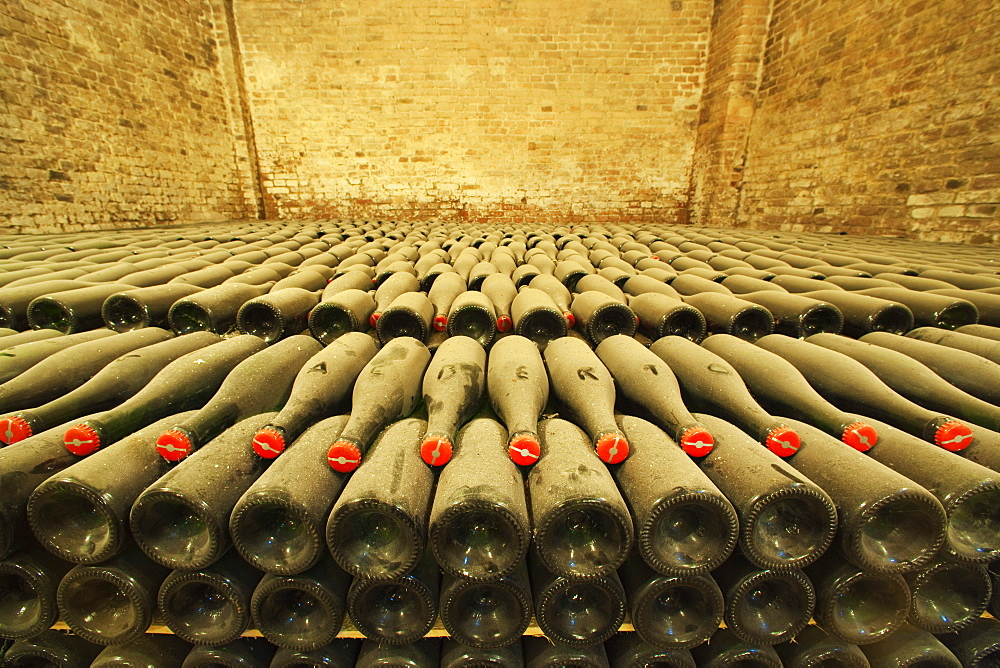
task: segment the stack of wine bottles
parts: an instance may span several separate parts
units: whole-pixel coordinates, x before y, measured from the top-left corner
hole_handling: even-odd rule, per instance
[[[994,249],[818,235],[620,225],[531,230],[349,221],[255,223],[123,231],[113,241],[91,234],[0,237],[0,405],[0,635],[9,640],[3,665],[127,666],[550,666],[898,665],[991,666],[1000,656],[1000,281]]]

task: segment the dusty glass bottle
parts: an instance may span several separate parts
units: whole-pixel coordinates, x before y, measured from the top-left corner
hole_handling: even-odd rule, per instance
[[[486,383],[486,352],[478,342],[468,337],[450,337],[439,346],[428,366],[423,378],[422,387],[423,400],[428,413],[427,430],[420,447],[421,458],[430,466],[443,466],[451,460],[455,446],[455,437],[458,430],[478,409]]]
[[[538,458],[541,452],[537,428],[538,419],[548,401],[549,383],[543,360],[536,345],[527,338],[512,334],[497,342],[489,351],[487,388],[492,406],[509,431],[508,454],[515,463],[526,466],[532,465]]]
[[[451,462],[440,472],[429,520],[429,539],[434,556],[444,571],[454,576],[474,580],[494,579],[510,573],[524,557],[530,543],[530,524],[524,488],[520,473],[504,451],[507,441],[507,433],[501,425],[488,418],[476,418],[459,433],[457,451]]]
[[[255,435],[252,443],[254,451],[260,456],[270,459],[275,458],[307,428],[316,421],[326,416],[341,403],[365,366],[370,362],[377,352],[377,347],[373,339],[365,334],[355,332],[343,335],[326,347],[314,352],[310,358],[293,369],[294,376],[287,399],[272,409],[279,411],[273,421]]]
[[[354,624],[367,638],[386,645],[402,645],[417,642],[429,632],[437,616],[440,581],[440,572],[430,554],[426,552],[412,571],[387,579],[356,578],[348,591],[347,604],[348,615]]]
[[[394,423],[383,432],[372,446],[365,461],[351,477],[331,510],[326,529],[326,540],[331,553],[340,566],[356,577],[387,579],[399,576],[412,569],[424,551],[428,518],[431,508],[434,474],[423,462],[419,455],[419,444],[426,427],[425,422],[414,417]]]
[[[541,560],[549,571],[568,577],[594,577],[606,574],[620,566],[633,545],[633,523],[627,507],[607,468],[595,454],[585,433],[573,424],[561,419],[549,419],[539,424],[543,455],[528,474],[529,500],[533,522],[534,541]],[[549,484],[550,480],[559,480],[559,485]]]
[[[517,641],[527,628],[531,618],[533,607],[526,563],[523,559],[513,571],[496,580],[484,581],[474,581],[445,574],[441,585],[440,608],[442,622],[452,638],[467,646],[493,649],[508,646]]]

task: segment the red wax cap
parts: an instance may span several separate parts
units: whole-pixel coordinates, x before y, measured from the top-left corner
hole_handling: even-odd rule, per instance
[[[650,258],[655,260],[659,260],[660,259],[658,255],[651,255]]]
[[[796,453],[800,446],[800,439],[797,433],[792,428],[786,427],[776,427],[769,432],[765,440],[766,447],[772,452],[780,457],[787,457]]]
[[[506,332],[512,330],[512,320],[510,316],[506,315],[501,315],[497,317],[497,327],[498,331],[502,332]]]
[[[841,437],[842,441],[858,451],[863,452],[867,451],[877,443],[878,437],[876,430],[869,424],[862,422],[856,422],[846,427]]]
[[[535,436],[529,434],[515,435],[509,442],[508,450],[511,460],[520,465],[527,466],[534,464],[540,458],[540,444]]]
[[[563,313],[563,315],[567,323],[568,327],[572,328],[575,327],[576,322],[575,317],[571,312],[568,311]]]
[[[442,466],[449,462],[453,453],[453,447],[450,439],[446,436],[432,436],[425,438],[421,445],[421,456],[425,463],[431,466]]]
[[[156,448],[159,455],[164,459],[168,461],[179,461],[189,455],[193,449],[192,443],[187,435],[181,431],[176,429],[172,429],[167,431],[158,438],[156,442]]]
[[[345,440],[337,440],[330,448],[328,452],[328,463],[334,470],[346,473],[355,470],[360,464],[362,456],[358,447],[352,442]]]
[[[625,437],[617,432],[603,435],[599,438],[596,444],[596,452],[600,459],[606,463],[611,464],[616,464],[622,462],[629,455],[629,446]]]
[[[433,326],[436,331],[441,332],[445,331],[447,327],[448,318],[444,315],[436,315],[433,320]]]
[[[702,428],[691,428],[684,432],[680,440],[680,444],[684,452],[691,456],[700,457],[707,455],[711,451],[714,446],[714,438],[708,431]]]
[[[376,327],[377,322],[381,315],[381,312],[373,312],[370,316],[369,323],[372,328]]]
[[[100,448],[100,439],[96,429],[84,423],[72,427],[67,430],[64,435],[64,445],[72,454],[81,455],[88,455],[94,452]]]
[[[940,426],[935,433],[934,438],[935,444],[949,451],[956,452],[962,450],[972,443],[974,436],[970,428],[966,425],[960,422],[954,421],[948,421]]]
[[[265,427],[258,432],[255,436],[252,443],[254,452],[259,456],[266,459],[273,459],[282,453],[285,448],[285,441],[283,436],[277,429],[270,427]]]
[[[0,441],[8,445],[24,440],[32,435],[32,430],[30,424],[22,417],[15,415],[0,420]]]

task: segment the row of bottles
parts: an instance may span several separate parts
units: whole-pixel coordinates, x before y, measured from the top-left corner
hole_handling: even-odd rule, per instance
[[[573,326],[594,345],[610,335],[640,332],[653,339],[674,333],[699,341],[710,330],[753,340],[771,332],[802,336],[824,332],[858,335],[871,331],[906,332],[916,324],[953,329],[1000,322],[1000,297],[990,292],[1000,281],[904,260],[880,257],[884,264],[861,261],[870,254],[855,251],[856,257],[779,244],[764,245],[724,235],[711,239],[686,230],[687,237],[643,231],[633,234],[597,230],[555,235],[537,232],[436,237],[418,227],[379,236],[388,226],[371,229],[335,226],[269,235],[203,236],[80,256],[78,250],[44,257],[52,271],[40,274],[20,257],[39,258],[38,251],[12,255],[0,261],[14,280],[0,280],[0,321],[16,329],[31,326],[76,333],[104,323],[117,331],[169,324],[178,334],[201,330],[223,333],[234,328],[273,341],[307,327],[324,344],[349,331],[372,329],[383,343],[398,335],[426,341],[435,333],[467,335],[488,346],[496,334],[512,330],[540,343],[562,336]]]
[[[219,646],[192,646],[171,635],[147,636],[109,647],[94,646],[77,637],[50,630],[34,639],[15,642],[3,655],[5,667],[22,668],[47,665],[69,668],[121,668],[140,665],[161,668],[207,668],[226,665],[242,668],[301,668],[307,666],[338,668],[391,666],[402,668],[472,668],[480,665],[501,668],[644,668],[650,666],[720,668],[737,665],[764,668],[812,668],[831,665],[864,668],[884,666],[939,666],[943,668],[989,668],[1000,658],[1000,621],[982,618],[961,633],[938,636],[908,626],[889,639],[860,647],[831,637],[815,626],[807,627],[795,640],[772,647],[746,643],[724,628],[716,632],[710,642],[693,650],[655,648],[633,633],[619,633],[603,643],[573,648],[554,646],[544,638],[528,636],[511,645],[495,649],[470,648],[451,639],[428,638],[406,645],[380,645],[370,640],[339,639],[314,650],[304,651],[278,648],[259,638],[241,638]]]
[[[451,636],[483,647],[515,641],[532,617],[560,645],[592,644],[613,633],[627,613],[644,642],[680,651],[706,640],[722,619],[741,642],[780,645],[800,633],[811,613],[827,634],[870,648],[915,628],[945,634],[975,620],[990,598],[986,564],[997,559],[997,443],[989,327],[868,334],[860,341],[825,332],[801,339],[761,333],[683,337],[633,336],[637,311],[600,330],[576,303],[622,291],[628,309],[644,294],[665,296],[659,284],[694,302],[732,278],[698,276],[689,256],[713,241],[567,230],[558,237],[496,235],[432,241],[421,229],[389,232],[386,226],[344,226],[321,237],[322,223],[302,234],[276,235],[236,261],[219,260],[174,278],[256,286],[271,284],[257,296],[305,294],[292,320],[274,303],[256,310],[257,335],[232,335],[233,322],[180,336],[155,326],[62,334],[50,330],[6,334],[17,339],[0,397],[11,401],[0,426],[0,473],[10,492],[0,515],[9,560],[33,557],[50,582],[45,611],[94,606],[82,617],[145,629],[154,610],[179,618],[170,626],[183,640],[212,644],[255,625],[273,640],[286,631],[266,625],[291,605],[301,627],[309,616],[332,639],[346,613],[368,637],[404,644],[425,634],[439,611]],[[385,286],[400,291],[383,308],[326,338],[300,335],[331,285],[366,302]],[[494,308],[484,327],[452,330],[445,313],[413,303],[423,325],[394,334],[393,300],[433,292]],[[489,295],[498,289],[511,299],[546,294],[567,337],[522,336]],[[668,243],[685,256],[672,258],[673,278],[647,251]],[[619,271],[649,289],[621,290],[606,269]],[[215,287],[177,288],[168,307]],[[21,269],[0,251],[0,278]],[[29,602],[19,574],[14,601]],[[46,549],[24,540],[34,532]]]

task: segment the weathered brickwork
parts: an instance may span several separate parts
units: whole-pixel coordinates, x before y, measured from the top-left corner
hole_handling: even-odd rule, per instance
[[[1000,5],[994,0],[939,2],[917,0],[774,0],[773,19],[766,49],[758,106],[752,124],[738,222],[757,227],[888,234],[949,241],[1000,242]]]
[[[653,220],[675,222],[686,220],[694,141],[711,14],[711,0],[680,0],[607,2],[603,0],[375,0],[340,2],[329,0],[239,0],[236,9],[268,214],[283,217],[316,216],[511,221]]]
[[[236,73],[221,4],[213,7],[208,0],[4,0],[0,5],[0,228],[9,231],[126,227],[179,219],[190,220],[256,215],[256,203],[234,79]]]
[[[709,52],[694,158],[691,221],[707,225],[732,225],[736,217],[750,127],[760,80],[761,61],[768,30],[771,0],[716,0],[714,4]]]

